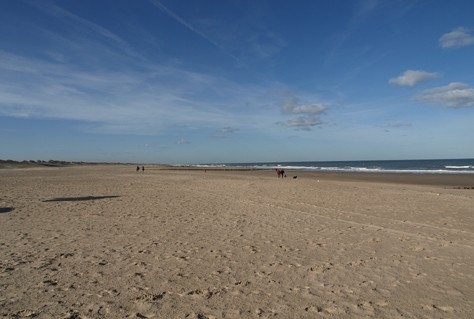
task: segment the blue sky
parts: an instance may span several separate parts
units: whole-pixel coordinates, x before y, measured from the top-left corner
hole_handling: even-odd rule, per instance
[[[319,1],[191,0],[6,0],[0,2],[0,159],[102,161],[151,163],[187,163],[448,158],[474,158],[474,2],[470,0],[391,0]]]

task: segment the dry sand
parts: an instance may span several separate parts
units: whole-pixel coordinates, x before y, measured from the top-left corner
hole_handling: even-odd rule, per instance
[[[272,171],[219,171],[147,169],[137,174],[133,166],[80,166],[60,168],[0,169],[0,317],[7,318],[387,318],[474,318],[474,190],[454,188],[474,185],[474,176],[421,176],[287,173],[290,178],[278,179]]]

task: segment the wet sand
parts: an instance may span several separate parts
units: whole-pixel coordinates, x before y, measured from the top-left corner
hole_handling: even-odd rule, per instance
[[[273,171],[180,170],[146,166],[145,172],[135,172],[135,166],[119,165],[44,168],[0,170],[0,317],[11,318],[373,318],[473,318],[474,311],[474,188],[474,175],[359,174],[287,172],[287,179],[278,179]]]

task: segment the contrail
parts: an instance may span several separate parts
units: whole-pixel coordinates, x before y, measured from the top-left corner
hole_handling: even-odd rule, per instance
[[[197,29],[183,19],[165,6],[157,0],[150,0],[152,4],[178,22],[196,34],[200,36],[212,44],[220,50],[234,59],[240,63],[243,63],[240,59],[229,52],[222,46]]]

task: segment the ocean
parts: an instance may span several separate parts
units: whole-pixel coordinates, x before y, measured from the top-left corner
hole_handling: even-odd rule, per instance
[[[392,173],[436,174],[474,174],[474,159],[438,159],[434,160],[393,160],[371,161],[335,161],[277,162],[255,163],[237,163],[192,165],[198,167],[245,167],[253,169],[261,169],[263,170],[279,168],[287,171],[344,172]]]

